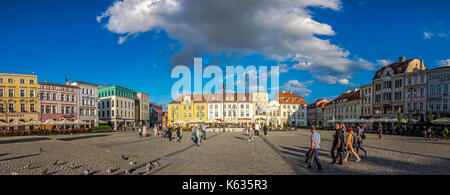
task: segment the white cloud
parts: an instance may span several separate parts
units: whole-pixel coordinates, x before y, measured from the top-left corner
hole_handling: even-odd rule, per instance
[[[119,39],[119,44],[124,43],[129,35],[136,35],[151,31],[157,32],[164,30],[169,37],[180,41],[183,46],[181,50],[173,55],[171,61],[172,65],[192,63],[192,58],[200,52],[206,52],[217,56],[224,52],[231,56],[235,55],[239,56],[257,53],[262,54],[271,59],[281,61],[291,61],[295,63],[293,69],[313,72],[318,71],[325,75],[343,75],[347,77],[361,69],[372,69],[374,64],[360,58],[352,58],[349,51],[331,43],[330,40],[320,39],[316,35],[332,36],[336,34],[330,25],[316,21],[308,9],[310,7],[317,7],[337,11],[341,11],[341,0],[228,0],[224,1],[202,0],[119,0],[114,3],[96,20],[100,22],[105,21],[105,25],[108,30],[121,35]]]
[[[350,81],[347,79],[340,79],[339,78],[338,83],[342,85],[346,85],[350,84]]]
[[[282,89],[282,90],[295,92],[296,93],[301,96],[308,96],[311,94],[312,90],[308,89],[307,87],[314,83],[314,81],[299,82],[298,80],[290,80],[281,87]]]
[[[444,59],[439,61],[438,62],[438,66],[441,67],[446,66],[450,66],[450,59]]]
[[[433,39],[431,38],[435,35],[433,33],[429,32],[424,32],[424,39]]]
[[[382,67],[388,65],[395,63],[391,60],[385,59],[381,59],[383,60],[378,60],[376,61],[378,66]]]

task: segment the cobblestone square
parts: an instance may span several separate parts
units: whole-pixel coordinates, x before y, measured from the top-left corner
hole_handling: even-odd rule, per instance
[[[306,152],[310,146],[309,137],[310,133],[307,129],[297,131],[289,132],[269,132],[268,137],[260,136],[255,138],[253,142],[249,142],[246,134],[241,132],[209,133],[208,138],[198,147],[190,140],[191,136],[189,132],[184,132],[184,137],[181,143],[158,137],[139,138],[136,132],[116,132],[110,133],[48,136],[0,137],[0,175],[38,175],[46,174],[55,175],[104,175],[117,174],[133,167],[130,161],[136,164],[130,174],[175,175],[333,175],[337,174],[388,175],[415,175],[419,174],[444,175],[450,174],[450,141],[441,140],[437,141],[427,141],[419,137],[413,137],[385,135],[384,141],[378,141],[375,134],[368,134],[363,146],[368,150],[368,157],[360,152],[362,161],[357,163],[353,159],[342,165],[331,165],[330,151],[333,131],[318,131],[322,138],[321,147],[319,155],[323,168],[322,172],[317,170],[314,164],[313,169],[307,169],[304,162]],[[160,165],[156,165],[151,171],[146,172],[145,164],[158,158]],[[106,172],[111,167],[112,173]]]

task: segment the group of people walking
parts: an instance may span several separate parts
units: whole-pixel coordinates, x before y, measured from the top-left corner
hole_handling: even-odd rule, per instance
[[[245,127],[245,132],[247,132],[248,136],[248,141],[253,141],[255,136],[259,136],[259,131],[261,127],[260,126],[258,123],[252,123],[254,124]],[[264,124],[262,128],[263,130],[264,136],[267,136],[268,126]]]
[[[336,163],[341,164],[345,163],[354,156],[356,158],[355,162],[359,162],[362,160],[358,154],[359,150],[363,151],[367,157],[368,153],[362,146],[364,138],[366,138],[363,129],[359,123],[356,126],[354,130],[350,125],[347,129],[344,123],[336,123],[335,128],[336,132],[335,132],[331,150],[331,154],[332,160],[331,165]],[[311,140],[311,146],[310,150],[306,153],[306,161],[308,164],[308,168],[312,168],[313,161],[315,162],[319,171],[322,169],[319,158],[320,140],[320,134],[316,130],[315,126],[311,126],[311,133],[312,131]],[[347,137],[345,140],[345,132],[347,132]],[[337,161],[339,157],[339,163]]]

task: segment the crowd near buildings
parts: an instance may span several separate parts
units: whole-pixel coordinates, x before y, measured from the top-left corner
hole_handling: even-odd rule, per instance
[[[387,65],[377,70],[373,78],[371,83],[359,86],[361,88],[345,92],[325,105],[322,109],[324,113],[323,117],[324,125],[320,127],[329,127],[335,122],[350,121],[353,119],[386,119],[393,120],[398,119],[399,113],[404,120],[418,121],[425,121],[429,112],[435,116],[439,115],[442,117],[450,115],[449,105],[450,97],[448,91],[448,87],[450,84],[450,67],[443,67],[432,69],[427,69],[423,61],[419,59],[406,59],[406,57],[399,57],[398,62]],[[310,105],[312,108],[317,106]]]
[[[269,100],[269,94],[266,92],[242,93],[228,93],[206,94],[197,94],[183,95],[168,105],[168,122],[170,125],[175,124],[180,124],[202,122],[212,124],[217,123],[244,126],[250,125],[255,123],[264,124],[273,127],[303,127],[307,126],[307,104],[304,98],[292,92],[286,92],[284,91],[277,94],[273,100]]]
[[[78,81],[72,83],[67,79],[65,84],[45,82],[38,82],[38,75],[0,73],[0,122],[7,123],[11,123],[15,121],[25,122],[38,121],[44,122],[50,120],[58,122],[65,120],[73,122],[79,120],[85,122],[91,126],[109,125],[116,130],[134,126],[141,124],[152,125],[162,122],[163,113],[161,105],[155,104],[151,104],[149,95],[141,92],[137,93],[129,89],[114,85],[99,85]]]
[[[304,98],[292,92],[281,91],[274,98],[270,100],[267,92],[241,93],[197,94],[182,95],[168,105],[167,111],[163,111],[163,106],[150,102],[150,95],[115,85],[99,85],[77,81],[72,83],[67,79],[65,84],[42,82],[38,82],[38,75],[0,73],[0,122],[10,123],[16,120],[26,122],[35,120],[40,121],[52,120],[57,121],[65,120],[70,121],[81,120],[95,126],[104,124],[112,126],[116,130],[140,124],[150,125],[161,124],[165,127],[175,124],[187,124],[193,122],[232,124],[243,126],[258,123],[274,127],[304,127],[310,125],[315,125],[320,128],[328,127],[337,122],[364,119],[397,118],[400,113],[404,119],[411,120],[424,121],[429,112],[435,115],[446,116],[450,115],[450,98],[449,94],[450,76],[450,67],[443,67],[432,69],[427,69],[423,60],[400,57],[399,61],[382,67],[375,72],[371,83],[361,85],[359,89],[350,90],[346,91],[332,100],[321,98],[308,105]]]

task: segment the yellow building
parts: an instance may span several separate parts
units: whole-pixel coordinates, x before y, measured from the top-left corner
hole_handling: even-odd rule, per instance
[[[206,122],[208,118],[207,117],[207,104],[204,98],[200,95],[185,95],[181,96],[176,100],[172,102],[168,105],[168,126],[172,126],[174,122],[178,122],[183,121],[189,123],[190,121],[193,125],[195,121],[196,122]],[[186,124],[181,124],[182,126],[186,126]]]
[[[38,101],[37,94],[38,86],[37,75],[14,74],[4,73],[0,73],[0,121],[5,122],[11,122],[16,119],[24,122],[32,120],[38,120],[38,114],[37,109]]]

